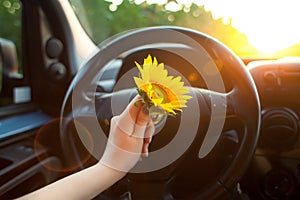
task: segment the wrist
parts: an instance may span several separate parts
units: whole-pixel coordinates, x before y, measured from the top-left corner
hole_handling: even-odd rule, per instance
[[[121,179],[127,174],[126,172],[115,169],[108,166],[99,161],[98,163],[94,165],[94,166],[99,173],[103,174],[104,172],[108,175],[113,179],[116,181],[120,180]]]

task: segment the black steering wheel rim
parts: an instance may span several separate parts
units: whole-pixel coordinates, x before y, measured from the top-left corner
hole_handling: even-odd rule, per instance
[[[104,66],[123,52],[153,43],[161,43],[170,42],[177,43],[176,38],[168,37],[169,33],[174,31],[185,36],[190,38],[204,49],[211,56],[213,60],[218,60],[224,65],[225,74],[232,76],[233,88],[230,92],[226,94],[226,99],[232,99],[236,106],[231,105],[232,111],[235,115],[239,115],[246,123],[246,127],[244,131],[244,136],[241,147],[237,155],[232,164],[220,179],[219,179],[205,191],[197,195],[196,199],[206,199],[219,197],[224,191],[237,182],[244,172],[255,150],[258,137],[260,122],[260,108],[258,96],[254,83],[249,73],[245,68],[241,60],[225,46],[216,40],[204,34],[188,29],[176,27],[151,27],[133,31],[120,36],[111,41],[100,46],[99,52],[92,57],[84,66],[79,74],[75,78],[70,87],[66,96],[62,111],[62,115],[65,120],[66,113],[70,113],[70,108],[66,108],[75,102],[71,100],[74,93],[74,89],[81,91],[88,89],[82,86],[87,84],[82,84],[98,78],[99,76],[99,67],[92,66]],[[64,125],[61,125],[61,136],[63,144],[64,153],[69,157],[70,153],[76,154],[76,150],[70,151],[70,145],[65,145],[65,143],[69,143],[68,138],[65,133]],[[242,108],[247,101],[247,109]],[[120,49],[119,46],[127,47],[125,49]],[[94,78],[97,73],[98,77]],[[153,37],[158,35],[161,37]],[[133,40],[138,42],[133,43]],[[187,44],[192,46],[194,44]],[[77,95],[81,95],[79,92]]]

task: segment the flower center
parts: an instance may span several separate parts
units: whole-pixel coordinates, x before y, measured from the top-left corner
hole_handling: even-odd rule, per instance
[[[155,106],[162,104],[169,103],[172,101],[178,101],[178,99],[176,96],[169,88],[157,83],[149,83],[140,88],[145,91],[149,99],[153,102]]]
[[[150,98],[153,99],[162,99],[162,103],[168,102],[169,98],[168,99],[168,94],[164,87],[160,85],[156,84],[152,84],[152,90]]]

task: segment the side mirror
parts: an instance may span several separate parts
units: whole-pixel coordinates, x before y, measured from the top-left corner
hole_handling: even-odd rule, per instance
[[[0,95],[1,99],[0,104],[2,105],[3,101],[5,102],[10,101],[13,99],[12,88],[13,82],[16,80],[22,79],[23,78],[22,74],[18,74],[18,64],[16,48],[15,44],[11,41],[6,39],[0,38]]]
[[[9,78],[20,78],[20,74],[18,72],[18,64],[16,48],[15,44],[11,41],[3,38],[0,38],[0,52],[1,62],[2,60],[0,67],[2,64],[1,75],[2,77],[5,76]]]

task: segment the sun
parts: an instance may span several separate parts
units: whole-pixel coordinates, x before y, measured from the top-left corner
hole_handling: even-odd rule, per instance
[[[146,103],[149,109],[153,106],[157,107],[166,112],[166,114],[172,115],[176,115],[176,111],[182,111],[182,108],[186,107],[187,101],[193,97],[187,95],[189,92],[182,81],[180,76],[174,78],[173,76],[169,76],[167,71],[164,67],[163,63],[158,64],[156,57],[152,58],[150,53],[145,60],[142,66],[136,62],[135,63],[139,70],[140,76],[138,77],[133,77],[138,89],[140,96],[142,96],[144,103]]]
[[[279,0],[275,1],[271,0],[250,0],[248,1],[232,0],[225,1],[209,0],[204,1],[206,10],[211,11],[215,19],[223,18],[227,19],[231,19],[233,27],[237,28],[242,33],[246,34],[250,44],[254,46],[259,51],[264,54],[272,54],[284,48],[286,48],[300,42],[300,26],[297,26],[300,15],[299,9],[300,3],[298,0]]]

